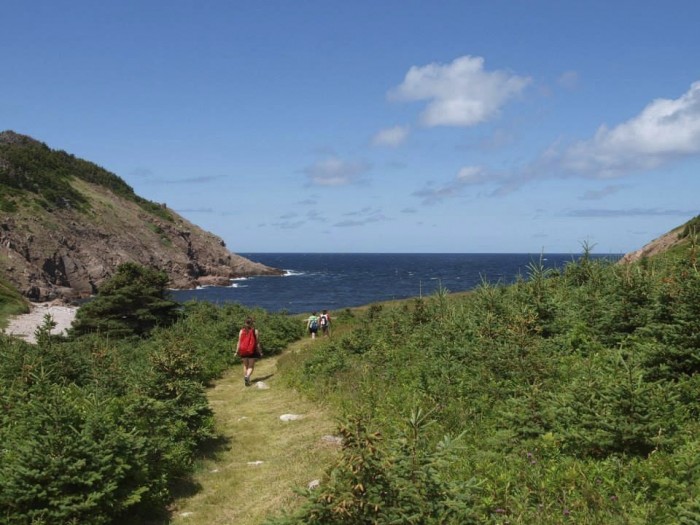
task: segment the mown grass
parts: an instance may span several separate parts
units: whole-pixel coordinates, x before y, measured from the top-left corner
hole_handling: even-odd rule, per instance
[[[258,361],[253,378],[253,386],[246,388],[243,384],[241,370],[237,367],[231,370],[209,390],[208,397],[215,414],[216,430],[223,437],[219,447],[211,456],[201,461],[193,478],[197,487],[193,494],[179,498],[174,504],[171,523],[194,525],[236,524],[247,525],[262,523],[268,515],[295,508],[301,503],[294,491],[294,487],[306,487],[313,479],[318,479],[337,453],[337,447],[322,438],[327,435],[332,435],[337,427],[333,416],[317,403],[313,403],[282,382],[277,365],[277,356]],[[306,339],[291,345],[287,352],[303,352],[307,346],[316,343]],[[280,420],[281,414],[296,414],[304,416],[301,420],[286,422]],[[261,389],[256,386],[263,381],[270,389]]]

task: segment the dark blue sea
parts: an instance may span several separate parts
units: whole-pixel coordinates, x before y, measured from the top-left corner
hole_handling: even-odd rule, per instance
[[[172,292],[174,299],[181,302],[193,300],[221,303],[235,302],[248,306],[260,307],[273,312],[286,311],[293,314],[325,309],[333,311],[380,301],[431,295],[440,287],[455,292],[470,290],[484,281],[507,284],[513,282],[518,275],[527,276],[529,264],[542,262],[547,268],[559,268],[577,259],[580,255],[568,254],[343,254],[320,253],[240,253],[244,257],[285,271],[285,277],[255,277],[233,280],[230,287],[210,287]],[[616,261],[621,255],[598,255]]]

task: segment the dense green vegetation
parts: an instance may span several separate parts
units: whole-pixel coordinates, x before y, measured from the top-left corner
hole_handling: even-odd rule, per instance
[[[78,310],[71,332],[72,337],[92,333],[98,333],[106,337],[147,336],[156,326],[167,327],[175,321],[178,304],[167,297],[168,276],[163,272],[133,263],[126,263],[119,266],[114,274],[102,287],[98,296]]]
[[[557,272],[533,260],[526,275],[510,287],[485,283],[467,295],[450,295],[443,290],[429,298],[376,305],[335,315],[334,338],[316,340],[309,351],[284,355],[279,363],[289,384],[341,412],[342,452],[317,489],[301,490],[306,503],[291,514],[269,518],[274,525],[397,523],[434,524],[700,524],[700,272],[695,234],[686,245],[666,255],[624,266],[591,257],[589,251]],[[95,523],[100,524],[164,522],[174,493],[188,485],[196,458],[221,441],[214,431],[204,388],[238,361],[231,350],[238,328],[248,314],[256,318],[267,356],[276,354],[302,335],[303,324],[289,317],[241,307],[191,303],[177,307],[167,298],[161,273],[126,264],[82,312],[69,340],[49,335],[50,318],[38,332],[37,346],[0,335],[0,524]],[[21,304],[0,282],[2,304]]]
[[[37,346],[0,335],[0,524],[98,524],[146,523],[166,514],[166,507],[179,487],[186,487],[196,459],[220,438],[213,432],[212,413],[205,395],[205,386],[238,361],[232,349],[239,328],[248,315],[255,317],[267,355],[274,355],[303,334],[301,323],[291,318],[233,305],[219,307],[205,303],[186,303],[170,327],[148,325],[148,330],[133,333],[119,329],[89,333],[67,340],[50,335],[51,319],[38,330]],[[150,270],[128,267],[103,288],[110,303],[118,296],[134,297],[129,280],[122,277],[135,271],[141,276],[154,277]],[[142,308],[152,314],[162,312],[160,302],[149,303],[150,291],[146,286]]]
[[[700,215],[699,215],[689,221],[685,224],[681,233],[679,237],[685,238],[700,233]]]
[[[4,279],[0,275],[0,328],[5,328],[8,317],[10,316],[28,312],[29,308],[27,300]]]
[[[145,210],[166,220],[173,221],[172,215],[162,206],[137,196],[129,185],[116,175],[93,163],[76,157],[64,151],[51,150],[47,145],[23,136],[13,144],[0,142],[0,185],[3,195],[0,199],[0,211],[13,212],[17,210],[17,204],[30,194],[40,206],[48,209],[59,208],[70,208],[84,211],[89,209],[89,202],[83,195],[72,187],[71,179],[75,177],[107,188],[119,196],[135,202]]]
[[[332,403],[347,415],[340,431],[344,439],[343,453],[316,491],[304,491],[308,502],[295,514],[271,520],[275,524],[455,523],[550,524],[569,522],[580,524],[700,524],[700,270],[694,245],[682,257],[648,260],[627,267],[592,258],[587,253],[558,272],[547,271],[538,261],[531,264],[528,276],[509,286],[484,284],[469,295],[457,298],[442,292],[426,300],[371,307],[356,318],[354,329],[314,346],[313,352],[284,356],[281,361],[286,378],[315,398]]]

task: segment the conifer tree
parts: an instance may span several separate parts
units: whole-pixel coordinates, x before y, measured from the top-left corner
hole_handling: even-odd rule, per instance
[[[95,299],[79,309],[71,333],[72,337],[95,332],[114,337],[143,336],[147,335],[157,326],[167,326],[175,320],[178,304],[167,297],[167,275],[163,272],[133,263],[126,263],[119,266],[115,275],[103,285]]]

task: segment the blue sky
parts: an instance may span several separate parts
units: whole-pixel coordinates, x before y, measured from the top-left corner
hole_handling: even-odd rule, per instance
[[[620,253],[633,250],[700,213],[700,3],[694,0],[640,1],[289,1],[8,1],[3,3],[0,19],[0,130],[11,129],[94,162],[124,178],[141,196],[167,205],[200,226],[220,236],[233,252],[580,252],[582,243],[593,245],[595,253]]]

